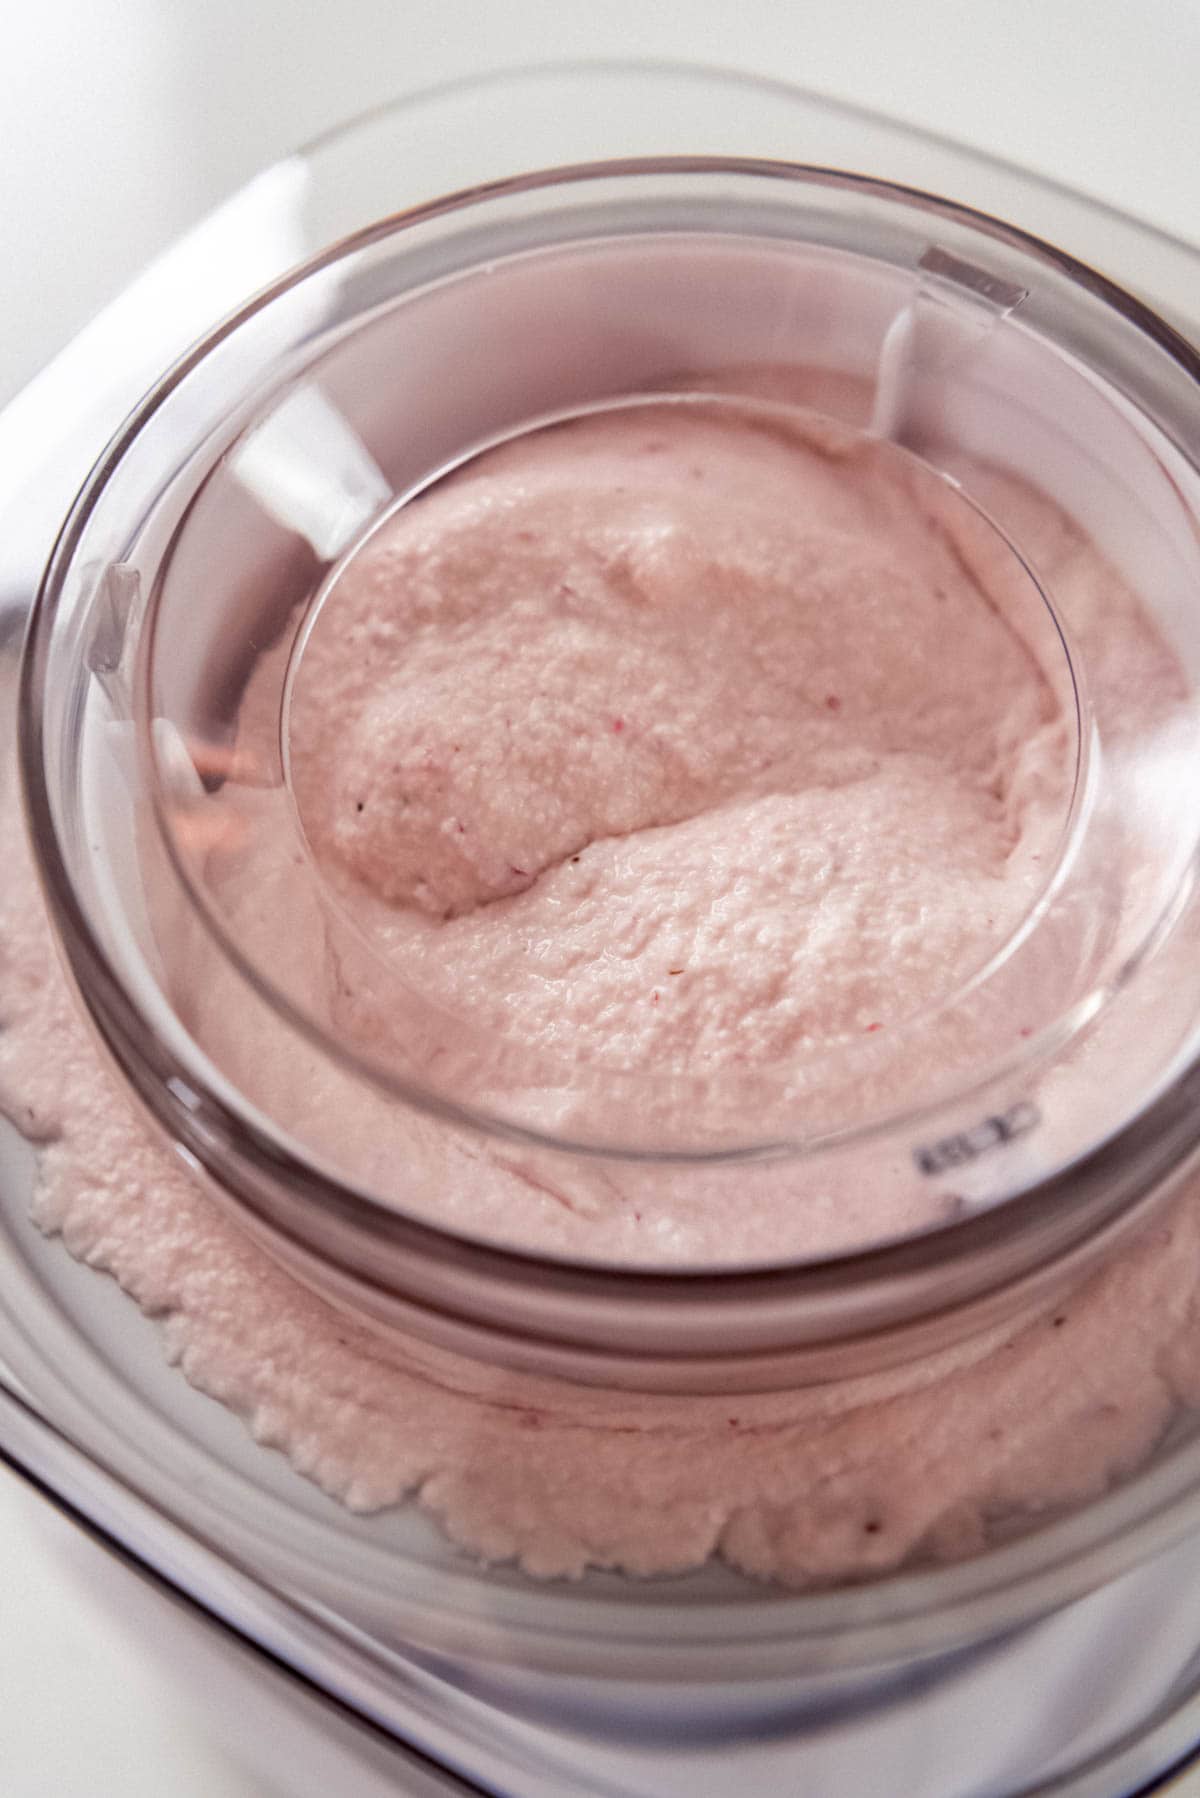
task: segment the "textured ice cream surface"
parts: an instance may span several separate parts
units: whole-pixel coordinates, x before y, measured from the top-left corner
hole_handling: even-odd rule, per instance
[[[294,684],[288,724],[293,788],[316,863],[394,907],[385,947],[424,991],[534,1046],[622,1065],[693,1070],[782,1059],[800,1040],[862,1030],[926,1006],[979,964],[1027,911],[1069,794],[1070,756],[1056,697],[1025,636],[1032,608],[1015,563],[983,585],[964,559],[962,535],[987,536],[961,499],[887,447],[846,438],[803,418],[679,405],[636,408],[554,427],[490,454],[400,513],[353,559],[315,619]]]
[[[445,1094],[563,1135],[655,1147],[780,1127],[834,1113],[832,1045],[870,1053],[841,1074],[839,1126],[898,1099],[894,1069],[921,1098],[979,1044],[963,1033],[930,1054],[886,1047],[903,1026],[952,997],[1017,930],[1050,877],[1071,791],[1074,743],[1046,646],[1061,654],[1040,594],[992,528],[952,487],[899,452],[798,410],[691,401],[633,406],[538,431],[478,458],[389,519],[339,572],[303,639],[283,720],[302,843],[256,808],[228,861],[211,857],[203,876],[247,950],[303,971],[303,999],[351,1049],[402,1053]],[[326,1114],[360,1177],[433,1222],[528,1249],[669,1266],[772,1260],[857,1245],[944,1220],[950,1200],[902,1154],[870,1193],[855,1170],[653,1174],[616,1162],[563,1165],[444,1136],[361,1098],[346,1110],[272,1062],[222,981],[202,971],[191,982],[189,1021],[233,1077],[314,1139]],[[278,671],[265,663],[244,704],[243,743],[278,731]],[[624,1079],[598,1127],[592,1073]],[[1028,1023],[1024,1008],[985,1027],[994,1050]],[[417,1031],[408,1001],[413,990],[437,1010]],[[372,944],[365,957],[338,924],[343,911]]]
[[[290,745],[296,800],[313,858],[389,960],[447,1009],[544,1053],[643,1071],[768,1072],[819,1044],[881,1032],[955,986],[1003,942],[1040,889],[1070,782],[1064,717],[987,540],[949,494],[841,433],[666,408],[568,426],[492,454],[396,517],[349,568],[314,628],[291,700]],[[646,1574],[695,1566],[716,1552],[753,1574],[807,1584],[866,1577],[910,1559],[976,1552],[998,1528],[1098,1494],[1149,1453],[1182,1404],[1200,1396],[1195,1190],[1049,1317],[887,1374],[732,1400],[607,1393],[480,1366],[372,1332],[293,1281],[239,1230],[136,1118],[77,1018],[58,969],[9,787],[0,820],[11,876],[0,895],[0,1100],[42,1147],[35,1218],[160,1317],[182,1370],[327,1490],[362,1510],[416,1496],[459,1543],[546,1576],[602,1565]],[[445,1221],[489,1234],[497,1208],[511,1212],[523,1241],[620,1257],[654,1242],[667,1260],[694,1262],[739,1231],[745,1245],[836,1242],[839,1204],[875,1205],[882,1228],[905,1211],[906,1194],[812,1194],[789,1163],[764,1172],[740,1211],[694,1187],[643,1224],[622,1200],[574,1210],[514,1174],[511,1147],[482,1140],[443,1161]],[[1105,640],[1099,677],[1121,683],[1132,713],[1153,707],[1177,676],[1127,590],[1053,507],[1017,496],[1043,570],[1082,641]],[[249,940],[286,923],[292,851],[250,836],[258,855],[229,890]],[[417,1154],[422,1122],[401,1116],[381,1155]],[[365,1106],[329,1121],[371,1139],[380,1118]],[[347,1028],[370,1021],[364,995],[339,1013]]]

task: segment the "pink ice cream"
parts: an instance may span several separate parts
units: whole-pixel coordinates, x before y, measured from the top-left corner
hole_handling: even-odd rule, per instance
[[[868,444],[850,450],[841,432],[665,407],[573,424],[495,453],[398,516],[351,566],[316,622],[294,685],[289,723],[293,789],[311,853],[378,953],[444,1008],[541,1053],[627,1070],[775,1077],[797,1057],[891,1029],[958,986],[1016,929],[1044,883],[1070,789],[1068,738],[1055,679],[1042,663],[1012,575],[957,500]],[[694,1566],[715,1552],[756,1574],[817,1583],[980,1548],[994,1525],[1094,1495],[1147,1454],[1180,1405],[1200,1397],[1196,1192],[1053,1316],[1019,1332],[882,1376],[737,1400],[608,1394],[475,1366],[352,1324],[271,1264],[144,1134],[70,1011],[26,869],[2,900],[0,1088],[7,1110],[45,1142],[36,1217],[161,1315],[185,1371],[331,1492],[364,1509],[415,1496],[467,1547],[551,1575],[598,1565],[648,1572]],[[663,1188],[659,1215],[637,1219],[627,1202],[567,1207],[514,1174],[511,1147],[483,1144],[440,1163],[442,1215],[457,1227],[495,1235],[497,1212],[526,1244],[688,1263],[728,1254],[731,1230],[750,1254],[837,1242],[837,1206],[812,1203],[786,1163],[746,1186],[740,1218],[702,1186]],[[1018,495],[1058,599],[1085,640],[1103,628],[1120,641],[1096,665],[1128,691],[1131,716],[1173,692],[1179,676],[1118,579],[1058,512]],[[295,855],[266,834],[226,895],[248,934],[278,929]],[[368,994],[336,989],[336,1018],[348,1032],[380,1026]],[[877,1207],[880,1234],[912,1215],[910,1169]],[[391,1117],[387,1158],[425,1153],[419,1120]],[[371,1136],[383,1114],[365,1109],[330,1126]],[[657,1087],[648,1078],[641,1127],[656,1126]],[[15,856],[19,824],[8,794],[3,833]]]
[[[374,924],[416,983],[449,1006],[537,1047],[626,1067],[706,1071],[783,1061],[804,1043],[885,1027],[934,1001],[980,964],[1029,909],[1065,806],[1071,770],[1057,698],[1021,632],[1031,604],[1006,566],[986,589],[969,565],[969,509],[938,482],[886,451],[801,419],[678,406],[630,410],[545,432],[494,454],[398,515],[353,563],[318,616],[297,677],[290,719],[293,788],[315,858],[393,908]]]

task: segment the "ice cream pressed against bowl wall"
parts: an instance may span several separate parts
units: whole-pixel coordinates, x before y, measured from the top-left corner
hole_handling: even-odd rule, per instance
[[[268,656],[243,708],[238,752],[249,771],[283,727],[291,800],[269,851],[247,855],[243,832],[208,881],[243,940],[270,879],[315,893],[312,1003],[344,1040],[367,1052],[400,1054],[450,1096],[569,1137],[594,1129],[596,1089],[616,1077],[608,1112],[626,1144],[654,1149],[718,1131],[721,1112],[766,1129],[772,1116],[845,1128],[1030,1033],[1039,1009],[1019,995],[1001,1020],[952,1005],[1018,938],[1053,877],[1073,791],[1077,744],[1057,623],[1028,571],[973,504],[906,454],[792,407],[681,397],[617,407],[526,434],[475,459],[397,511],[335,574],[292,649],[289,676]],[[735,1210],[697,1175],[681,1204],[666,1173],[648,1180],[615,1166],[522,1180],[522,1157],[463,1143],[458,1165],[430,1176],[427,1199],[441,1221],[532,1248],[681,1264],[819,1253],[945,1218],[953,1197],[906,1167],[866,1200],[796,1168],[746,1176]],[[414,1168],[414,1131],[379,1109],[370,1128],[390,1158],[400,1134]],[[206,1041],[223,1035],[213,992],[194,997]],[[313,1115],[313,1094],[272,1090],[270,1106]],[[911,1033],[942,1013],[943,1034],[915,1056]],[[428,1008],[419,1033],[406,1002],[414,991]],[[426,1205],[416,1176],[406,1202]]]

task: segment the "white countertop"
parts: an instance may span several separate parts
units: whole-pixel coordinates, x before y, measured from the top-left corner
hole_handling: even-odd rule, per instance
[[[479,68],[569,56],[685,56],[772,74],[927,126],[1012,158],[1200,242],[1200,3],[1189,0],[849,0],[820,9],[768,0],[508,0],[312,0],[46,0],[6,12],[0,95],[0,404],[11,395],[155,252],[264,163],[328,125],[392,94]],[[0,1471],[0,1793],[18,1798],[265,1798],[261,1787],[230,1766],[180,1703],[149,1643],[134,1647],[76,1581],[77,1532]]]
[[[231,1766],[179,1700],[168,1671],[156,1669],[151,1645],[135,1649],[78,1577],[81,1564],[102,1552],[88,1544],[79,1531],[13,1476],[0,1471],[0,1788],[7,1798],[268,1798],[263,1788]]]

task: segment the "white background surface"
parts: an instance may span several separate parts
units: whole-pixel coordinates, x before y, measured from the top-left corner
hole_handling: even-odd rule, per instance
[[[386,96],[474,69],[571,55],[686,56],[769,73],[915,121],[1015,159],[1200,242],[1200,0],[842,0],[822,6],[782,0],[253,0],[0,0],[0,403],[17,390],[146,260],[263,163],[330,124]],[[5,1798],[261,1798],[261,1789],[228,1765],[181,1705],[149,1643],[133,1648],[72,1581],[68,1527],[0,1474],[0,1793]]]

